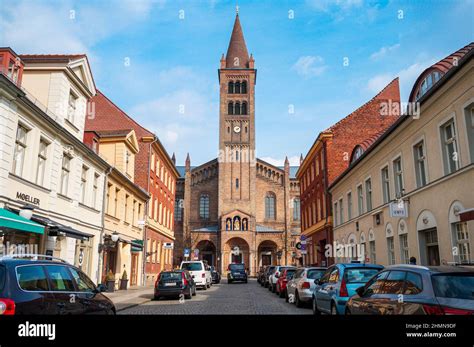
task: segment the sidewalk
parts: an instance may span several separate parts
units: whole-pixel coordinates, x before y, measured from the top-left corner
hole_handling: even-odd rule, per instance
[[[153,297],[153,293],[154,287],[153,285],[142,287],[144,286],[137,286],[131,287],[127,290],[117,290],[112,293],[103,293],[112,300],[116,308],[117,312],[151,301]]]

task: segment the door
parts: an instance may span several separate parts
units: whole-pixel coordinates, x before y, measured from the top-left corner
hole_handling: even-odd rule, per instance
[[[131,286],[135,286],[137,285],[138,269],[138,253],[132,253],[131,264],[131,275],[130,284]]]
[[[54,301],[58,315],[73,314],[81,314],[85,313],[85,308],[80,300],[79,300],[77,291],[71,274],[66,265],[46,265],[45,267],[49,281],[51,290],[54,294]]]
[[[439,250],[438,245],[429,245],[431,246],[427,246],[428,264],[428,265],[433,266],[438,266],[440,265]]]

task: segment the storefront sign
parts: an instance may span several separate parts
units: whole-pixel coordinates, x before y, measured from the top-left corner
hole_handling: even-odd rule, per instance
[[[408,212],[407,205],[408,204],[403,201],[392,202],[390,205],[390,217],[395,218],[407,218],[408,216]]]
[[[168,243],[164,243],[163,246],[164,249],[173,249],[174,247],[173,248],[173,243],[166,242]]]
[[[21,192],[17,192],[16,196],[17,198],[18,199],[28,203],[33,204],[39,206],[40,204],[40,199],[38,198],[33,197],[27,194]]]

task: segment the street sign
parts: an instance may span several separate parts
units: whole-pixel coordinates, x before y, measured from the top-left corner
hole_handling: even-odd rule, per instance
[[[302,247],[302,246],[301,242],[297,242],[295,246],[296,248],[296,249],[300,250]]]
[[[165,249],[172,249],[174,248],[174,244],[169,242],[165,243],[163,245],[164,250]]]
[[[406,203],[402,200],[390,203],[390,217],[395,218],[407,218],[408,216],[408,212],[407,203]]]
[[[190,256],[190,250],[189,248],[185,248],[184,251],[184,257],[187,258]]]
[[[300,238],[301,241],[305,241],[307,239],[306,235],[301,235]]]
[[[137,225],[141,227],[145,226],[145,221],[143,220],[138,220],[137,223]]]

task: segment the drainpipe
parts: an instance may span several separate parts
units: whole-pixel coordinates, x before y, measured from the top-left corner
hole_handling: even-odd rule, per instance
[[[144,224],[143,244],[142,277],[142,286],[146,286],[146,275],[147,247],[147,243],[148,223],[147,225],[149,206],[150,200],[149,198],[145,205],[144,216],[144,220],[145,226]],[[150,176],[151,166],[152,150],[152,146],[158,139],[155,134],[153,141],[149,143],[149,157],[147,169],[147,192],[150,193]]]
[[[108,177],[113,169],[110,167],[106,170],[104,178],[103,194],[101,220],[101,230],[99,244],[103,244],[104,240],[105,230],[105,216],[106,196],[106,192],[108,181]],[[102,255],[101,257],[99,252],[99,254],[97,274],[97,284],[100,284],[101,277],[102,273],[103,261],[103,254],[104,250],[102,248]]]

